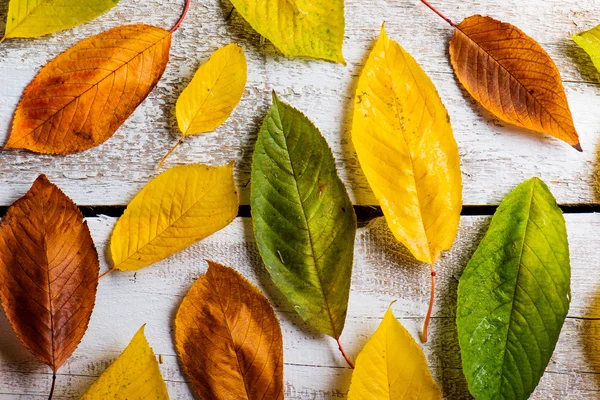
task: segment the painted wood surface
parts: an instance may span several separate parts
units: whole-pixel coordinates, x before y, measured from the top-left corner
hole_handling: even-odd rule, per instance
[[[487,14],[514,24],[539,41],[555,60],[561,73],[584,151],[582,155],[560,141],[504,125],[479,107],[458,84],[448,63],[447,45],[453,29],[417,0],[346,0],[347,26],[344,50],[348,66],[319,61],[285,58],[253,31],[227,0],[194,0],[190,15],[174,37],[171,62],[157,88],[111,140],[92,150],[69,156],[41,156],[21,151],[0,151],[0,206],[9,204],[28,188],[39,172],[43,171],[81,205],[124,205],[157,172],[156,166],[161,158],[176,141],[177,129],[174,113],[176,98],[190,81],[196,68],[216,49],[231,42],[237,42],[244,48],[249,62],[249,78],[244,98],[229,121],[214,132],[190,138],[171,158],[166,166],[196,162],[223,164],[234,159],[237,163],[236,175],[243,205],[247,204],[250,161],[257,130],[269,106],[271,90],[276,90],[283,99],[305,112],[322,131],[333,149],[341,174],[357,204],[376,204],[360,169],[349,139],[351,105],[357,75],[385,20],[389,36],[402,44],[429,73],[449,111],[459,145],[463,172],[465,204],[497,204],[512,187],[531,176],[540,176],[547,182],[561,204],[599,203],[595,186],[598,139],[600,132],[600,90],[599,77],[587,56],[569,39],[569,34],[593,27],[600,22],[597,0],[508,0],[436,1],[436,5],[455,21],[476,13]],[[181,12],[183,0],[123,0],[116,8],[97,20],[75,29],[38,39],[8,40],[0,45],[0,143],[6,140],[14,111],[23,90],[42,65],[82,38],[120,24],[143,22],[169,28]],[[5,20],[8,0],[0,0],[0,20]]]
[[[56,398],[78,398],[120,353],[140,326],[146,322],[146,334],[156,353],[162,355],[161,369],[172,399],[192,399],[191,393],[176,358],[172,340],[174,316],[182,298],[197,278],[206,271],[205,259],[210,259],[233,267],[260,287],[271,301],[281,322],[284,337],[285,391],[286,399],[345,399],[352,373],[341,357],[333,340],[309,328],[273,285],[261,261],[253,238],[251,219],[238,217],[231,225],[216,234],[157,264],[134,273],[115,272],[100,281],[96,305],[88,330],[80,346],[59,372]],[[353,359],[375,330],[391,301],[397,300],[392,309],[403,325],[417,338],[426,311],[429,292],[428,267],[415,261],[393,237],[383,219],[375,219],[366,227],[359,229],[355,252],[355,261],[347,324],[341,339]],[[573,297],[570,310],[553,357],[533,399],[594,399],[600,392],[600,270],[600,254],[592,251],[600,234],[600,214],[567,215],[566,219],[572,253],[572,285]],[[462,370],[455,323],[456,292],[459,276],[491,221],[489,217],[463,217],[459,234],[453,250],[444,255],[438,267],[438,286],[429,342],[423,345],[430,366],[447,399],[470,399]],[[47,398],[51,375],[48,368],[38,363],[20,344],[5,318],[0,315],[0,399],[25,398],[30,399]],[[87,219],[102,259],[101,269],[108,269],[105,259],[108,238],[116,219],[107,217]]]

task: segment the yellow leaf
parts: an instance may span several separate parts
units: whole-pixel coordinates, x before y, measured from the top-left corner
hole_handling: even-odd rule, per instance
[[[462,188],[458,149],[452,131],[448,114],[432,82],[412,57],[397,43],[389,39],[382,26],[381,35],[370,55],[359,80],[356,96],[352,132],[352,139],[362,168],[371,187],[381,206],[389,226],[395,237],[408,248],[418,260],[432,264],[439,258],[441,252],[450,248],[456,235],[462,204]]]
[[[114,268],[121,270],[135,270],[155,263],[179,251],[225,227],[237,216],[239,202],[233,176],[233,162],[225,166],[215,167],[198,164],[174,167],[161,174],[144,187],[129,204],[123,215],[118,221],[112,234],[110,247]]]
[[[345,64],[342,52],[345,25],[344,16],[344,0],[231,0],[236,9],[256,31],[268,39],[285,55],[289,57],[310,57],[338,62]]]
[[[156,400],[169,399],[166,386],[161,375],[157,360],[144,334],[144,326],[142,326],[134,336],[130,343],[120,356],[113,363],[98,379],[81,398],[81,400],[103,400],[108,399],[131,400]]]
[[[115,6],[119,0],[10,0],[5,32],[5,38],[13,38],[17,37],[26,38],[40,36],[68,29],[100,16]]]
[[[211,131],[215,129],[225,121],[239,102],[244,92],[247,76],[247,69],[246,60],[243,50],[237,44],[230,44],[214,52],[210,59],[199,68],[191,82],[182,93],[177,101],[176,112],[179,128],[184,136]]]
[[[373,400],[377,399],[396,400],[420,400],[441,399],[442,395],[428,368],[426,359],[422,350],[410,334],[396,319],[389,308],[379,327],[360,353],[357,358],[348,395],[348,400]]]

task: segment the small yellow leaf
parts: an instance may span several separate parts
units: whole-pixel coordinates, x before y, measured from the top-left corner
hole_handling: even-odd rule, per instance
[[[82,397],[81,400],[104,400],[108,399],[131,400],[156,400],[169,399],[166,386],[161,374],[155,355],[144,334],[144,326],[142,326],[134,336],[130,343],[120,356],[113,363],[98,379]]]
[[[431,80],[412,57],[397,43],[389,39],[382,26],[381,34],[363,70],[357,87],[352,132],[352,138],[361,166],[370,185],[381,206],[388,224],[395,237],[408,248],[418,260],[432,264],[439,258],[441,251],[450,249],[457,232],[462,204],[462,188],[458,149],[453,134],[448,114]]]
[[[215,167],[198,164],[174,167],[161,174],[144,187],[133,199],[116,225],[112,235],[110,247],[114,268],[121,270],[135,270],[155,263],[226,227],[237,215],[239,202],[233,176],[233,162],[225,166]]]
[[[422,350],[410,334],[396,319],[389,308],[379,327],[360,353],[357,358],[348,395],[349,400],[383,399],[396,400],[420,400],[441,399],[442,395],[428,368],[426,359]]]
[[[243,50],[236,44],[230,44],[214,52],[210,59],[199,68],[191,82],[181,94],[176,104],[176,114],[180,130],[184,136],[212,131],[222,124],[230,115],[239,102],[244,92],[247,78],[247,67],[246,60]]]

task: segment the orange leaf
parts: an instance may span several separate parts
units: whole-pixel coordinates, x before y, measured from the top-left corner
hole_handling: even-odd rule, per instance
[[[87,225],[76,205],[58,188],[41,175],[26,195],[13,204],[0,224],[0,299],[7,317],[20,340],[35,357],[56,371],[74,351],[86,331],[95,301],[99,267],[98,256]]]
[[[58,56],[44,67],[25,90],[14,117],[12,131],[4,149],[26,149],[43,154],[70,154],[90,149],[109,139],[153,89],[165,70],[169,57],[171,33],[163,29],[146,25],[130,25],[117,27],[83,40]]]
[[[484,107],[502,120],[520,127],[551,135],[566,142],[581,152],[579,140],[573,121],[558,69],[550,57],[538,43],[513,25],[501,22],[489,17],[477,15],[467,18],[456,26],[455,33],[450,43],[450,55],[451,63],[458,78],[472,96]]]
[[[182,302],[176,317],[175,326],[176,348],[185,370],[199,398],[208,399],[283,399],[283,360],[282,335],[278,320],[269,302],[259,290],[233,269],[208,260],[209,267],[207,273],[197,280]]]

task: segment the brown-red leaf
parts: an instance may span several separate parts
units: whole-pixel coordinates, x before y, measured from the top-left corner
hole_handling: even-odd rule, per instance
[[[0,299],[6,315],[19,339],[35,357],[56,371],[74,351],[86,331],[95,301],[99,267],[98,255],[87,226],[79,209],[61,190],[41,175],[26,195],[13,204],[0,224]]]
[[[269,302],[259,290],[242,276],[231,268],[210,261],[207,273],[197,280],[183,301],[176,316],[175,327],[176,346],[178,354],[195,391],[201,399],[217,400],[222,399],[261,399],[278,400],[283,399],[283,354],[282,335],[278,320]]]

